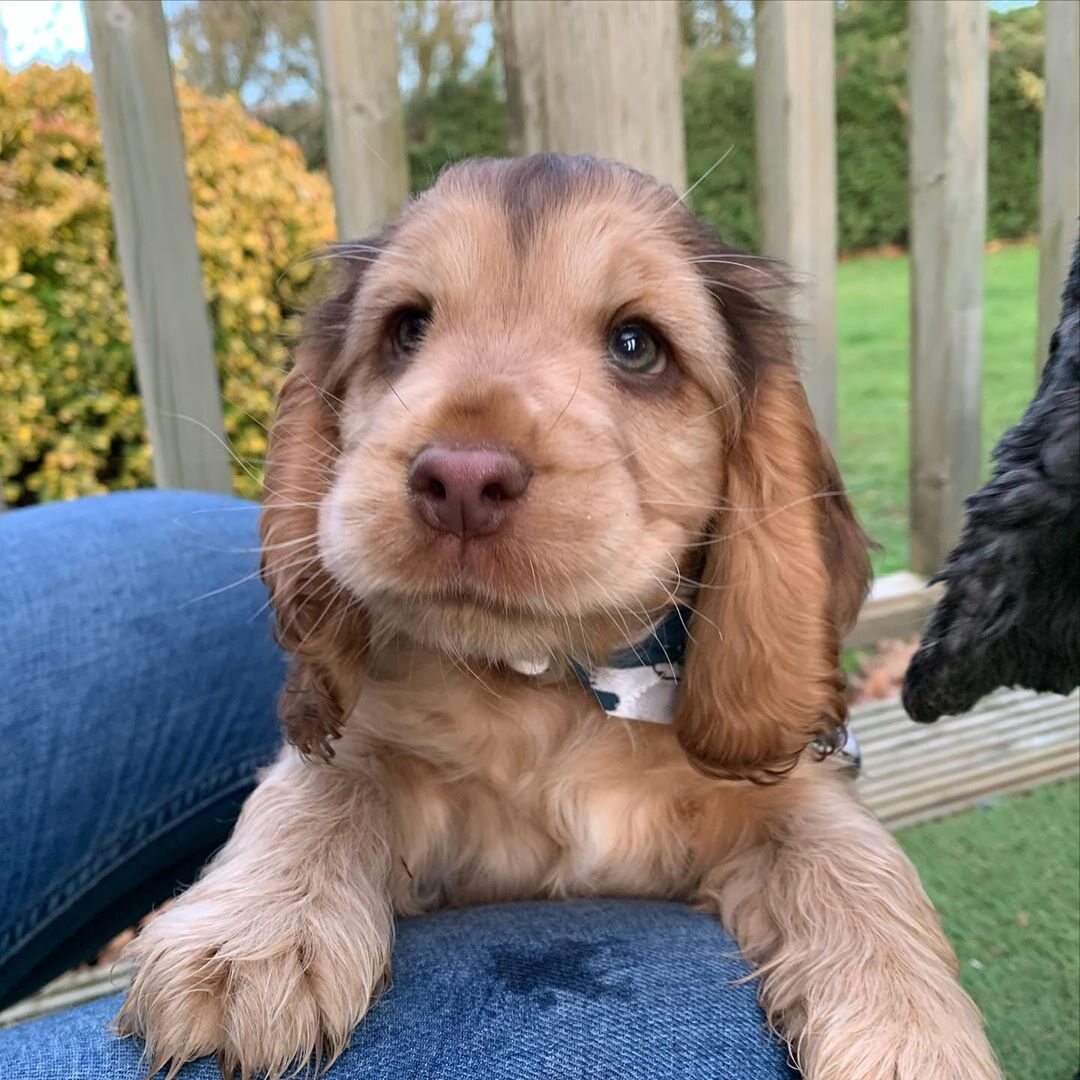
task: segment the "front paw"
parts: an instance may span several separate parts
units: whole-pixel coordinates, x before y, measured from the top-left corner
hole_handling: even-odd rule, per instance
[[[808,1032],[799,1057],[805,1080],[1002,1080],[1002,1075],[974,1009],[950,1016],[912,1015],[907,1023],[900,1011],[892,1018],[870,1026],[856,1027],[853,1015],[816,1039]]]
[[[121,1034],[143,1037],[151,1073],[206,1055],[216,1055],[224,1077],[248,1076],[264,1070],[270,1079],[315,1062],[330,1063],[339,1055],[378,990],[389,965],[391,934],[389,919],[347,920],[313,905],[244,903],[228,896],[197,897],[198,887],[148,925],[123,956],[137,967],[128,995],[116,1022]]]

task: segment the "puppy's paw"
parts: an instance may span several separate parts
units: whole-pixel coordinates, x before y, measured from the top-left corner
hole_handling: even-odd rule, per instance
[[[389,964],[392,931],[378,919],[347,921],[313,908],[260,903],[244,906],[226,896],[196,897],[197,886],[175,906],[150,923],[124,953],[136,968],[129,994],[116,1020],[119,1033],[143,1038],[151,1073],[166,1068],[171,1076],[185,1061],[216,1054],[224,1077],[264,1072],[271,1080],[310,1063],[329,1064],[343,1051],[354,1028],[378,991]]]
[[[819,1039],[807,1038],[814,1046],[802,1064],[806,1080],[949,1080],[1002,1080],[1002,1075],[977,1017],[965,1012],[949,1021],[945,1016],[914,1018],[908,1023],[901,1022],[902,1012],[890,1020],[863,1029],[836,1027]]]

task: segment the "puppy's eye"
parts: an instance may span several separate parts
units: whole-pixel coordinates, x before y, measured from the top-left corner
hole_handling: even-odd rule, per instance
[[[611,360],[620,370],[631,374],[653,376],[658,375],[664,371],[667,361],[664,351],[653,334],[640,323],[625,323],[617,326],[612,331],[608,341],[608,347]]]
[[[409,309],[400,313],[396,318],[393,329],[393,342],[396,350],[403,355],[411,355],[420,347],[429,327],[431,319],[430,312],[422,309]]]

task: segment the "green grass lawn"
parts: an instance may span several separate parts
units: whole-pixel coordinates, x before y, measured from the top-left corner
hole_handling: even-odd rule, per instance
[[[1056,784],[961,815],[903,831],[897,837],[919,869],[925,887],[941,913],[948,934],[958,953],[963,982],[984,1013],[992,1042],[1010,1080],[1073,1080],[1080,1061],[1080,786],[1076,781]]]
[[[876,572],[900,570],[907,566],[908,374],[908,259],[873,256],[843,262],[838,269],[838,334],[839,458],[843,474],[868,531],[884,548],[875,557]],[[1003,249],[986,255],[984,268],[983,451],[986,462],[996,438],[1018,419],[1034,390],[1037,275],[1037,249],[1032,245]]]

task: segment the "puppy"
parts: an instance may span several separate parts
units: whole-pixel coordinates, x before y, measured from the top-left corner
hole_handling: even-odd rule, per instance
[[[137,971],[118,1023],[143,1037],[154,1067],[216,1053],[226,1073],[264,1068],[274,1077],[303,1062],[339,1054],[389,972],[394,915],[489,901],[599,894],[684,899],[717,916],[759,969],[761,1000],[810,1080],[989,1080],[1000,1075],[935,914],[899,846],[859,803],[833,750],[844,741],[845,709],[837,649],[868,588],[866,542],[806,403],[786,327],[774,304],[775,266],[729,252],[664,186],[618,165],[586,158],[547,156],[456,165],[371,242],[341,247],[342,288],[314,313],[281,397],[267,467],[263,569],[292,669],[280,708],[289,744],[247,803],[231,840],[192,887],[132,945]],[[603,690],[610,671],[631,676],[637,672],[666,672],[663,688]],[[655,653],[684,650],[658,667]]]
[[[932,722],[942,715],[966,712],[983,696],[1000,686],[1017,685],[1065,694],[1080,685],[1080,453],[1080,245],[1078,241],[1062,297],[1062,311],[1038,391],[1019,423],[1003,435],[994,451],[995,466],[991,480],[966,501],[967,516],[962,537],[935,579],[946,586],[904,680],[903,701],[908,713],[919,722]]]

